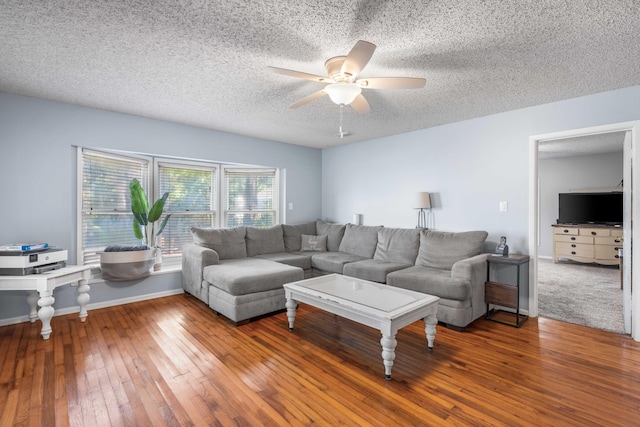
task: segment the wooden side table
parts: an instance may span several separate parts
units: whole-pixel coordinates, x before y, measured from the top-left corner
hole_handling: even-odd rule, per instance
[[[490,255],[487,259],[487,280],[485,283],[485,301],[487,308],[486,319],[518,328],[528,319],[528,316],[520,314],[520,270],[521,266],[529,263],[530,257],[527,255],[511,255],[507,256],[495,255]],[[491,281],[490,282],[491,264],[516,266],[517,270],[516,285]],[[490,304],[498,305],[504,307],[515,309],[515,313],[507,312],[515,315],[515,323],[508,323],[493,317],[504,310],[493,309],[489,310]]]
[[[27,299],[30,309],[29,319],[33,323],[38,317],[42,322],[41,334],[44,340],[48,340],[52,331],[50,323],[55,311],[53,307],[55,300],[52,293],[57,287],[67,284],[77,287],[77,301],[80,307],[79,317],[83,323],[88,315],[86,307],[90,299],[88,281],[90,277],[90,266],[69,266],[39,274],[33,274],[22,276],[0,276],[0,290],[23,290],[28,291]],[[37,310],[36,304],[41,307]]]

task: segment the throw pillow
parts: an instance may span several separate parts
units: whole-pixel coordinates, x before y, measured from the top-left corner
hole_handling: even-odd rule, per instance
[[[301,251],[327,251],[327,235],[320,235],[320,236],[301,234]]]

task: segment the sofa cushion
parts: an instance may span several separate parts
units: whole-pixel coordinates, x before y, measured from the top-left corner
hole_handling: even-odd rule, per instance
[[[191,227],[190,229],[195,244],[215,250],[218,254],[220,260],[239,258],[245,258],[247,255],[245,240],[246,232],[246,227],[241,227],[222,229],[205,228]]]
[[[449,270],[419,266],[414,266],[390,273],[387,276],[387,284],[392,286],[438,296],[437,297],[455,300],[465,300],[470,298],[471,292],[470,282],[467,280],[452,278]]]
[[[313,268],[326,272],[342,274],[344,265],[348,263],[362,260],[367,258],[353,254],[340,252],[320,252],[312,254],[311,263]]]
[[[205,267],[203,271],[203,278],[212,285],[233,295],[242,295],[282,288],[283,284],[304,279],[303,269],[259,258],[244,258],[242,259],[230,259],[222,261],[218,264]]]
[[[279,252],[281,253],[264,254],[256,256],[257,258],[269,260],[301,268],[305,270],[311,270],[311,255],[308,253],[284,252]]]
[[[301,250],[301,234],[316,235],[316,221],[308,223],[293,225],[282,224],[284,244],[286,252],[296,252]]]
[[[306,251],[321,252],[327,250],[327,235],[320,235],[320,236],[301,234],[301,251]]]
[[[354,254],[366,258],[372,258],[376,249],[378,238],[378,231],[382,229],[382,226],[366,226],[350,224],[347,224],[344,235],[340,244],[339,251]]]
[[[343,275],[358,278],[365,280],[381,283],[386,283],[386,278],[389,273],[413,266],[413,264],[407,263],[405,264],[379,260],[373,259],[367,259],[359,261],[345,264],[343,268]]]
[[[377,260],[414,265],[417,257],[420,244],[420,229],[415,229],[382,228],[378,232],[377,244],[375,253],[373,258]]]
[[[345,232],[346,224],[333,224],[320,220],[316,220],[316,235],[327,235],[327,250],[336,252],[339,251],[339,247],[343,238]]]
[[[246,227],[246,251],[248,257],[264,254],[284,252],[283,233],[282,227],[279,225],[267,228]]]
[[[447,232],[428,230],[422,230],[420,238],[420,246],[418,256],[415,264],[420,266],[447,269],[451,269],[456,262],[482,253],[484,243],[488,235],[487,231]]]

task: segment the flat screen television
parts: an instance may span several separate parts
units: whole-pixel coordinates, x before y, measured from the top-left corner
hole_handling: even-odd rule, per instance
[[[623,192],[605,192],[601,193],[559,193],[559,207],[558,224],[591,224],[614,225],[622,225],[623,221]]]

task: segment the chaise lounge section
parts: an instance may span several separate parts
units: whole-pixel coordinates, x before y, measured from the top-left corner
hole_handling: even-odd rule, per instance
[[[487,233],[483,231],[452,233],[430,230],[390,228],[349,224],[333,224],[320,220],[299,225],[280,225],[268,228],[240,227],[229,229],[191,228],[194,242],[183,246],[183,286],[185,291],[197,297],[215,311],[238,323],[284,309],[285,303],[283,284],[325,274],[336,273],[439,296],[440,300],[438,319],[454,329],[461,329],[485,313],[484,294],[484,283],[486,276],[486,256],[482,252]]]

